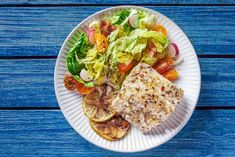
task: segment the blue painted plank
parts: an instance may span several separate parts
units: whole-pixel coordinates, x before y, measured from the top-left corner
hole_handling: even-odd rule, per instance
[[[38,60],[34,60],[0,60],[0,96],[1,94],[0,101],[1,102],[0,107],[59,107],[55,98],[53,82],[53,75],[54,71],[55,59],[44,59]],[[202,88],[198,106],[235,106],[235,64],[234,59],[223,58],[219,59],[211,58],[199,58],[202,74]]]
[[[74,7],[4,7],[0,9],[0,56],[57,56],[59,49],[69,32],[81,21],[88,16],[107,7],[107,6],[102,7],[94,6],[83,6],[81,7],[78,6]],[[185,32],[191,40],[196,50],[197,54],[235,54],[235,6],[177,6],[148,6],[148,7],[164,14],[176,22]]]
[[[163,4],[234,4],[234,1],[232,0],[190,0],[192,1],[184,0],[170,0],[172,1],[166,0],[142,0],[144,1],[122,0],[115,1],[109,0],[86,0],[78,0],[80,1],[74,0],[58,0],[55,2],[56,1],[46,0],[8,0],[6,1],[0,1],[0,4],[57,4],[55,5],[62,4],[97,4],[95,5],[109,4],[113,5],[114,4],[139,4],[143,5],[150,4],[158,4],[156,5]]]
[[[0,92],[1,98],[0,96],[1,107],[57,107],[58,105],[55,97],[53,79],[54,71],[55,59],[50,60],[0,60],[0,81],[1,79],[0,86]]]
[[[109,156],[116,157],[125,156],[138,157],[149,156],[147,157],[158,156],[180,157],[189,156],[234,156],[235,152],[235,110],[196,110],[189,122],[179,134],[165,144],[151,150],[145,152],[128,154],[111,152],[97,147],[89,143],[79,136],[68,124],[60,111],[56,110],[47,111],[35,110],[22,111],[7,110],[5,111],[0,111],[0,152],[1,156],[68,156],[91,157],[89,156],[104,157]]]

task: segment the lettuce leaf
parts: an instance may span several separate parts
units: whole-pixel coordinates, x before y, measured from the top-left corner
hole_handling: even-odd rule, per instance
[[[80,71],[84,68],[84,64],[79,64],[76,59],[75,56],[75,54],[73,53],[69,53],[66,58],[66,62],[68,71],[72,74],[74,75],[79,74]]]
[[[118,39],[116,38],[122,37],[127,35],[122,28],[118,27],[117,28],[115,31],[111,32],[111,33],[108,37],[109,43],[111,43],[115,41],[116,40]]]
[[[93,69],[95,73],[94,79],[98,79],[100,77],[102,70],[103,72],[104,64],[104,60],[100,60],[100,61],[95,62],[93,66]]]
[[[82,59],[80,58],[85,58],[87,52],[90,47],[90,45],[87,36],[86,37],[85,33],[81,33],[81,34],[78,40],[71,49],[70,49],[68,54],[66,58],[66,62],[68,71],[72,74],[75,75],[79,74],[80,72],[85,66],[84,64],[81,64],[77,62],[77,58]]]
[[[156,21],[156,16],[145,12],[141,10],[137,9],[125,9],[127,10],[122,10],[118,12],[110,18],[107,19],[114,25],[118,25],[123,27],[126,33],[130,33],[133,29],[134,30],[129,24],[128,21],[129,17],[134,14],[138,14],[138,24],[137,28],[145,29],[146,28],[150,25],[154,24]]]
[[[94,81],[96,81],[101,78],[102,73],[105,73],[104,69],[105,63],[105,59],[106,55],[104,54],[101,56],[97,53],[95,49],[90,50],[87,52],[91,52],[87,54],[87,56],[86,60],[87,60],[91,58],[91,60],[90,60],[86,62],[85,61],[85,66],[90,75],[92,76]],[[89,55],[92,55],[93,53],[93,56],[89,57]]]
[[[118,59],[118,62],[123,63],[127,65],[128,64],[132,61],[134,57],[129,53],[121,52],[120,51],[117,55]]]
[[[120,25],[123,26],[127,24],[129,25],[128,22],[129,17],[133,15],[133,14],[137,14],[137,10],[133,9],[130,9],[130,13],[129,14],[125,19]]]
[[[148,30],[137,29],[133,31],[127,36],[123,36],[119,38],[115,41],[110,44],[108,48],[107,53],[109,53],[113,51],[126,51],[126,48],[128,48],[127,51],[128,51],[135,48],[133,47],[138,44],[144,44],[141,42],[145,41],[140,38],[139,38],[141,34],[142,34]],[[133,43],[134,41],[134,45]]]
[[[94,63],[96,59],[98,56],[98,50],[95,48],[91,49],[89,49],[87,53],[86,58],[82,59],[77,59],[78,63],[83,64],[89,64]]]
[[[115,15],[110,18],[109,17],[110,22],[114,25],[121,25],[119,24],[123,23],[124,19],[125,21],[126,19],[129,15],[130,14],[130,10],[122,10],[118,12],[115,14]]]
[[[118,37],[118,35],[120,31],[120,30],[118,27],[115,31],[111,32],[109,36],[108,35],[108,39],[109,43],[111,43],[115,41]]]
[[[101,55],[99,54],[97,49],[95,47],[93,48],[88,50],[86,57],[82,59],[77,58],[77,62],[80,64],[84,65],[84,67],[89,73],[93,78],[94,81],[96,81],[100,76],[103,71],[104,64],[105,60],[105,54]]]
[[[114,25],[117,25],[123,27],[124,31],[128,34],[133,30],[135,30],[129,25],[128,20],[129,16],[138,12],[134,9],[129,9],[127,10],[123,10],[118,12],[113,16],[110,18],[109,17],[109,21]]]
[[[161,53],[161,51],[162,53],[164,49],[168,46],[169,42],[167,38],[168,37],[166,37],[160,33],[155,31],[147,31],[140,35],[141,37],[148,38],[152,39],[152,41],[155,45],[157,49],[157,52]]]
[[[137,38],[129,45],[128,46],[125,50],[125,52],[128,52],[132,54],[133,56],[138,53],[142,52],[142,50],[146,47],[147,43],[147,39],[145,38]]]
[[[88,38],[85,33],[81,33],[81,34],[78,40],[70,50],[69,53],[75,53],[79,59],[84,58],[86,56],[87,52],[90,48],[90,44]]]
[[[155,64],[158,59],[159,58],[157,58],[150,56],[145,52],[144,52],[142,57],[141,60],[141,61],[146,63],[152,66]]]
[[[145,12],[139,10],[138,12],[139,16],[139,28],[144,29],[151,25],[156,23],[156,16],[152,15],[153,14],[148,14]]]
[[[108,48],[107,53],[107,57],[106,59],[109,63],[111,71],[112,70],[116,70],[117,68],[117,64],[118,62],[123,63],[128,63],[132,61],[134,59],[139,60],[137,61],[141,60],[151,65],[152,65],[156,62],[157,58],[151,57],[146,53],[142,54],[147,45],[147,41],[150,40],[156,45],[158,54],[159,53],[163,53],[164,49],[168,46],[169,42],[167,38],[160,33],[159,33],[155,31],[149,31],[146,29],[137,29],[133,31],[127,36],[124,36],[117,39],[116,41],[112,42]]]
[[[128,24],[130,23],[126,23],[123,27],[126,33],[128,34],[133,30],[135,30]]]
[[[77,81],[85,85],[85,86],[92,87],[94,86],[94,83],[92,82],[84,82],[79,76],[80,71],[85,68],[85,64],[81,62],[78,61],[84,59],[85,59],[86,56],[90,47],[90,44],[86,35],[84,34],[86,33],[81,33],[78,40],[71,49],[70,49],[68,54],[66,58],[66,62],[68,70],[73,76]]]
[[[146,12],[145,12],[141,10],[137,10],[137,12],[139,16],[138,15],[139,19],[139,20],[146,17],[147,16]]]

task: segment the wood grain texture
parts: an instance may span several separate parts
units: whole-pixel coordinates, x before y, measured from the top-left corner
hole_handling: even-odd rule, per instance
[[[58,54],[60,47],[67,36],[74,27],[85,18],[94,13],[107,7],[90,6],[74,7],[1,7],[0,12],[0,56],[55,56]],[[147,6],[147,7],[160,12],[172,19],[184,30],[192,42],[196,50],[197,54],[235,54],[235,6],[167,6]]]
[[[192,1],[184,0],[154,0],[156,1],[150,0],[137,1],[129,0],[120,0],[116,1],[110,0],[87,0],[78,0],[80,1],[74,0],[58,0],[55,2],[56,1],[46,0],[6,0],[8,1],[3,0],[5,1],[0,1],[0,4],[57,4],[55,5],[62,4],[94,4],[98,5],[107,4],[139,4],[143,5],[150,4],[234,4],[235,2],[232,0],[206,0],[208,1],[202,0],[190,0]]]
[[[30,60],[0,60],[0,80],[1,78],[0,87],[0,103],[1,101],[0,107],[58,107],[54,92],[53,75],[54,71],[55,59],[39,60],[34,59]],[[234,59],[220,58],[222,59],[208,58],[200,58],[200,62],[202,74],[202,88],[198,106],[235,106],[235,64]]]
[[[7,111],[0,111],[0,143],[1,147],[0,152],[2,156],[28,156],[26,155],[35,156],[74,156],[85,157],[92,156],[103,157],[110,156],[114,157],[127,156],[138,157],[149,156],[177,156],[181,157],[186,156],[233,156],[235,153],[235,110],[211,110],[195,111],[189,122],[177,136],[163,145],[154,149],[145,152],[128,154],[116,153],[99,148],[87,142],[72,129],[66,121],[61,112],[57,110],[47,111],[36,110],[20,111]]]
[[[55,59],[0,59],[0,109],[0,156],[70,156],[89,157],[93,156],[102,157],[110,156],[114,157],[127,156],[138,157],[149,156],[177,156],[181,157],[188,156],[234,156],[235,152],[235,110],[211,110],[211,107],[227,107],[234,108],[235,104],[235,65],[234,58],[199,58],[202,74],[202,88],[198,106],[202,106],[203,110],[196,110],[189,122],[179,134],[167,143],[159,147],[146,152],[130,154],[117,153],[104,150],[89,143],[79,136],[68,124],[62,114],[60,110],[52,110],[58,106],[55,96],[53,80]],[[55,1],[45,0],[0,0],[0,58],[6,56],[11,57],[18,56],[22,57],[27,56],[54,56],[58,55],[59,49],[66,37],[75,26],[85,18],[99,10],[115,5],[126,4],[131,4],[142,5],[160,12],[172,19],[183,29],[190,39],[199,55],[235,55],[235,0],[175,0],[171,1],[167,0],[158,0],[154,1],[146,0],[142,1],[122,0],[116,2],[109,0],[59,0]],[[36,108],[47,108],[51,110],[14,110],[14,107],[19,108],[23,107]]]

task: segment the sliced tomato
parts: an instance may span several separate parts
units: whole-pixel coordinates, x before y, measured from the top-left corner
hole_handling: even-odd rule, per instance
[[[164,26],[157,24],[153,24],[155,25],[151,25],[150,28],[151,30],[156,31],[161,33],[165,36],[167,36],[168,33],[167,32],[166,28]]]
[[[168,71],[164,74],[162,75],[170,81],[174,81],[178,79],[179,77],[179,73],[175,70],[172,69]]]
[[[163,74],[168,71],[168,70],[172,68],[173,64],[173,59],[171,58],[165,58],[160,60],[153,66],[153,67],[158,73]]]
[[[81,94],[87,94],[91,93],[94,89],[94,87],[88,87],[83,84],[79,82],[77,82],[77,91]]]
[[[106,37],[102,34],[98,33],[96,33],[95,36],[95,41],[98,51],[98,52],[103,53],[105,52],[108,47],[108,41]]]
[[[118,64],[119,72],[121,72],[125,73],[131,70],[135,64],[135,63],[134,59],[132,62],[126,65],[127,64],[121,63]]]
[[[64,85],[67,89],[72,91],[76,89],[77,83],[77,82],[73,76],[71,75],[66,75],[64,78]]]

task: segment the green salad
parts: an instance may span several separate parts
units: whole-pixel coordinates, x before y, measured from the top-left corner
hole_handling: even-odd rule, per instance
[[[75,79],[82,85],[88,88],[107,83],[111,84],[116,89],[120,88],[124,79],[135,65],[136,65],[140,62],[144,62],[154,67],[157,71],[160,70],[156,67],[157,61],[167,58],[166,63],[173,65],[173,62],[169,61],[169,53],[172,59],[173,58],[178,56],[178,48],[176,44],[170,43],[167,37],[167,31],[165,27],[156,23],[156,16],[140,10],[132,9],[124,9],[111,16],[106,16],[100,21],[94,21],[87,26],[83,27],[84,32],[80,34],[79,38],[77,41],[69,51],[66,60],[68,70]]]

